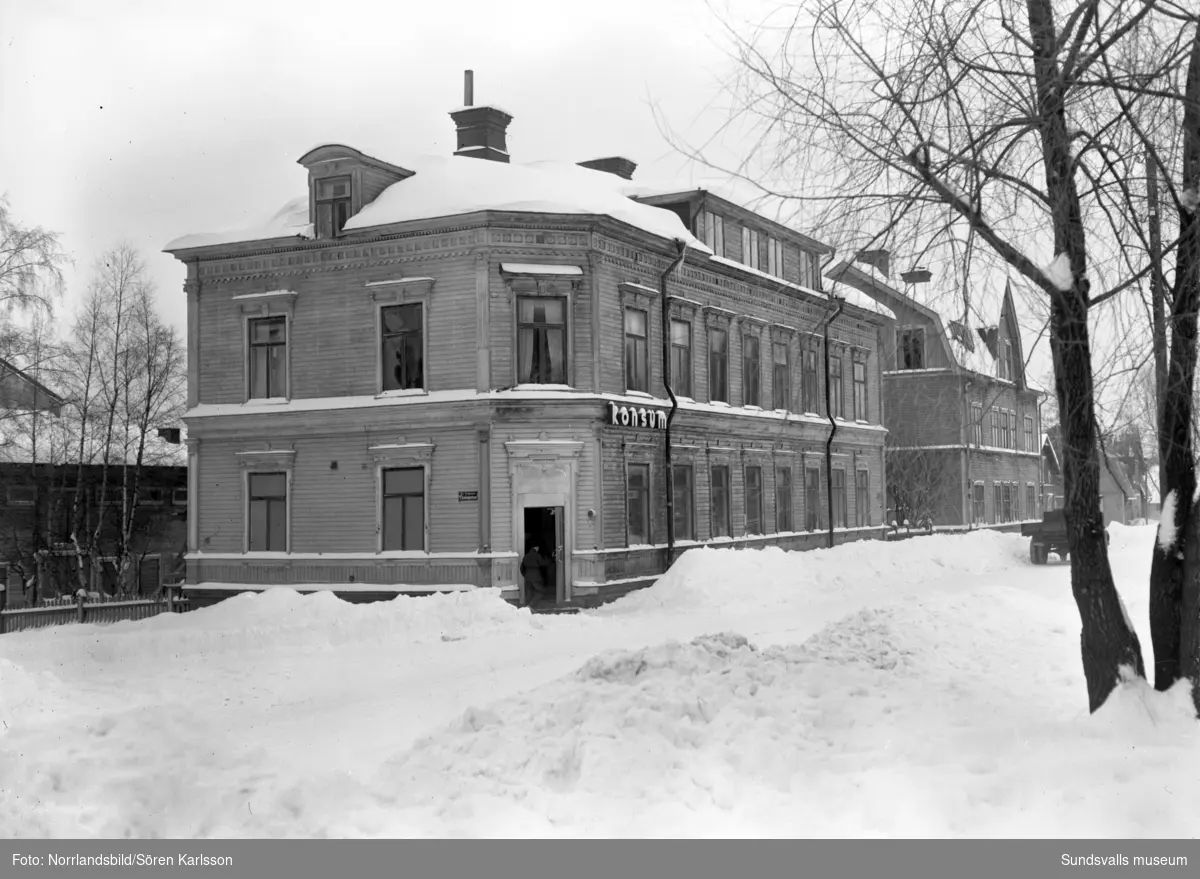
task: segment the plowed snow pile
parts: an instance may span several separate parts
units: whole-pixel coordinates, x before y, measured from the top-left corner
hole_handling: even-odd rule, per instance
[[[853,545],[807,553],[694,550],[654,587],[578,617],[534,617],[481,592],[350,607],[325,594],[304,599],[282,589],[184,615],[104,628],[80,626],[0,638],[0,832],[21,836],[1119,836],[1194,836],[1200,796],[1186,781],[1200,773],[1200,737],[1185,688],[1160,695],[1139,681],[1125,683],[1096,716],[1088,715],[1078,652],[1078,623],[1066,565],[1031,566],[1020,537],[985,533]],[[1112,564],[1149,659],[1145,587],[1154,529],[1112,527]]]

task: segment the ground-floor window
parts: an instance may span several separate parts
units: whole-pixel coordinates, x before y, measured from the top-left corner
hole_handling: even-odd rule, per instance
[[[1026,497],[1026,510],[1025,512],[1026,518],[1032,519],[1037,517],[1036,504],[1036,490],[1034,484],[1027,482],[1025,495]]]
[[[812,531],[820,529],[821,525],[820,504],[820,470],[816,468],[807,468],[805,478],[805,514],[806,530]]]
[[[1004,521],[1002,517],[1003,499],[1002,486],[999,482],[993,483],[993,506],[992,517],[993,523],[999,523]]]
[[[1013,486],[1008,483],[1000,483],[1001,509],[1001,522],[1010,522],[1014,520],[1014,495]]]
[[[972,487],[972,521],[976,524],[982,524],[986,522],[985,499],[985,487],[983,482],[975,482]]]
[[[857,469],[856,474],[855,488],[856,492],[856,526],[865,527],[870,525],[870,519],[869,510],[870,506],[869,483],[869,472],[865,469]]]
[[[745,474],[746,533],[751,534],[763,534],[763,528],[762,470],[760,466],[746,466]]]
[[[673,465],[673,496],[674,518],[674,538],[679,539],[695,539],[694,512],[693,469],[691,465]]]
[[[834,527],[844,528],[847,524],[847,502],[845,469],[833,469],[831,476],[831,488],[833,521]]]
[[[793,531],[792,486],[792,472],[790,467],[776,468],[776,498],[777,532],[789,532]]]
[[[287,477],[286,472],[248,473],[249,507],[248,549],[252,552],[287,552]]]
[[[630,463],[627,468],[627,545],[646,544],[651,543],[649,526],[650,514],[650,466],[644,463]]]
[[[383,550],[420,551],[425,549],[425,520],[424,469],[420,467],[387,469],[383,470]]]
[[[710,515],[711,519],[712,537],[731,536],[730,491],[730,471],[727,465],[714,465],[711,469],[711,508]]]

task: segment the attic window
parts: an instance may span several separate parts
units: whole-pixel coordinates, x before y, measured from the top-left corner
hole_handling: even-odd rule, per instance
[[[925,339],[924,328],[917,327],[901,329],[897,333],[897,356],[899,369],[914,370],[925,368],[924,351],[924,343]]]
[[[1013,359],[1013,347],[1011,341],[1005,340],[1003,344],[1002,355],[999,365],[1000,371],[1000,378],[1012,381],[1015,381],[1015,373]]]
[[[319,238],[331,238],[340,235],[351,214],[351,178],[346,176],[321,179],[316,181],[316,218],[317,234]]]

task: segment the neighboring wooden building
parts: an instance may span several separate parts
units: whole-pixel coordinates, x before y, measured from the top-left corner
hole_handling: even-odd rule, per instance
[[[969,329],[956,320],[944,325],[940,315],[891,284],[887,252],[873,251],[829,268],[826,277],[871,295],[897,315],[894,331],[886,335],[883,347],[883,402],[887,429],[888,521],[963,527],[1040,518],[1040,399],[1045,393],[1030,386],[1025,376],[1022,344],[1011,291],[1006,287],[996,325]],[[928,274],[920,270],[911,277],[913,284],[928,280]]]
[[[1101,452],[1100,457],[1100,486],[1101,506],[1105,523],[1118,522],[1122,524],[1131,524],[1139,519],[1151,517],[1156,511],[1149,509],[1144,493],[1131,478],[1126,464],[1115,455]],[[1045,486],[1045,509],[1058,509],[1063,507],[1065,496],[1061,463],[1062,459],[1061,438],[1057,429],[1051,429],[1044,435],[1042,452]]]
[[[81,470],[75,465],[0,463],[0,582],[6,582],[9,608],[35,604],[37,600],[72,594],[79,588],[77,558],[70,536],[74,522],[93,530],[101,519],[101,485],[105,478],[104,467],[86,464]],[[129,548],[136,567],[135,591],[144,595],[153,594],[167,577],[174,575],[181,566],[186,537],[187,473],[185,467],[144,466]],[[104,566],[93,571],[90,559],[84,559],[85,575],[90,590],[114,594],[119,590],[113,562],[119,550],[119,525],[122,494],[123,467],[109,467],[98,554]],[[79,495],[79,519],[72,518]]]
[[[671,426],[675,550],[707,543],[798,548],[824,545],[831,485],[837,541],[877,537],[883,523],[883,430],[880,414],[880,340],[891,314],[854,290],[830,330],[837,424],[829,472],[824,461],[831,423],[824,415],[821,322],[835,307],[821,287],[820,259],[830,248],[705,191],[651,191],[632,182],[634,162],[617,157],[576,164],[510,165],[504,136],[510,115],[492,107],[469,106],[454,112],[459,150],[411,169],[336,143],[319,146],[301,157],[310,189],[261,230],[180,238],[166,248],[188,266],[190,514],[186,590],[198,602],[275,584],[326,589],[360,600],[440,590],[497,586],[511,602],[530,601],[519,562],[533,544],[552,556],[545,568],[554,603],[592,603],[647,582],[668,568],[665,433],[670,403],[664,384],[664,351],[680,406]]]

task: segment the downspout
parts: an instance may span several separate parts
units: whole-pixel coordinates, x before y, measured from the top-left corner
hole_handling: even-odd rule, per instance
[[[679,405],[672,386],[670,364],[670,354],[671,346],[670,337],[669,304],[667,292],[667,279],[682,263],[686,255],[687,243],[681,239],[676,239],[677,255],[672,261],[660,277],[661,321],[661,335],[663,366],[663,384],[671,402],[666,421],[664,457],[666,496],[667,526],[667,568],[669,569],[674,560],[675,535],[674,530],[674,495],[671,435],[673,420]]]
[[[825,397],[826,412],[832,428],[827,439],[825,455],[827,491],[828,521],[828,547],[833,548],[834,542],[833,502],[832,487],[832,446],[837,429],[836,421],[830,407],[830,393],[831,387],[829,371],[830,358],[829,353],[829,329],[832,323],[841,313],[845,304],[845,299],[835,297],[838,303],[835,310],[822,319],[824,347]]]

